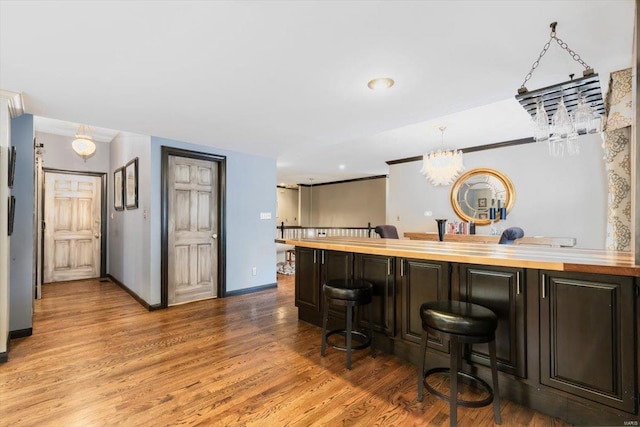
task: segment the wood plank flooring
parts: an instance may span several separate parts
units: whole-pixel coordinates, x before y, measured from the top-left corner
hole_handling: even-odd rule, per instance
[[[101,426],[105,425],[144,426],[167,425],[258,426],[302,426],[317,425],[378,426],[448,425],[448,405],[426,393],[423,403],[416,400],[416,370],[413,365],[379,352],[374,360],[367,351],[354,352],[352,371],[345,370],[344,353],[330,348],[324,358],[320,357],[320,328],[297,320],[297,310],[294,306],[294,282],[292,277],[282,277],[276,289],[222,299],[202,301],[149,313],[114,283],[93,280],[44,285],[43,299],[36,302],[32,337],[11,340],[9,362],[0,365],[0,426]],[[562,422],[502,399],[503,426],[537,426],[566,425]],[[493,426],[492,407],[478,409],[459,408],[458,415],[460,426]]]

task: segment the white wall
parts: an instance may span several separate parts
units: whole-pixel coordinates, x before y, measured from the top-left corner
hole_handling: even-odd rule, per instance
[[[268,158],[157,137],[151,137],[151,157],[150,190],[152,195],[149,213],[151,235],[148,261],[151,267],[150,290],[149,304],[160,303],[160,276],[161,246],[160,235],[161,147],[164,146],[226,156],[226,224],[221,224],[226,230],[226,292],[232,292],[255,287],[276,284],[276,248],[274,239],[276,223],[276,198],[273,190],[276,186],[276,158]],[[271,220],[260,220],[260,212],[271,212]],[[255,266],[257,272],[256,276],[252,276],[252,270]]]
[[[278,187],[276,190],[277,198],[277,209],[276,224],[280,225],[283,221],[285,225],[299,225],[298,216],[299,212],[298,205],[299,192],[298,189],[286,188],[282,188]]]
[[[513,182],[516,193],[515,204],[504,226],[520,226],[528,236],[538,235],[577,238],[577,248],[605,249],[607,188],[601,139],[597,134],[580,137],[581,154],[575,157],[553,158],[549,156],[546,144],[535,143],[464,154],[464,162],[467,170],[478,167],[490,167],[505,173]],[[390,165],[387,223],[396,225],[401,236],[405,231],[436,231],[435,218],[457,219],[449,201],[451,187],[433,187],[419,172],[421,162]],[[488,226],[478,227],[477,234],[489,234]],[[433,211],[433,217],[424,217],[424,211]]]
[[[73,151],[71,144],[74,138],[40,132],[36,132],[36,142],[44,144],[43,163],[43,167],[63,170],[83,172],[110,172],[110,147],[109,143],[103,142],[95,142],[96,146],[96,152],[85,161]]]
[[[10,193],[16,197],[16,208],[13,234],[10,239],[10,310],[10,331],[22,331],[32,328],[32,323],[34,288],[34,239],[35,235],[34,224],[35,216],[34,197],[34,169],[35,165],[33,140],[34,136],[34,130],[33,115],[25,114],[11,120],[11,144],[15,146],[17,151],[17,156],[14,186]]]
[[[150,151],[151,137],[127,133],[120,133],[110,144],[110,160],[111,168],[108,179],[108,273],[138,295],[142,299],[150,304],[159,303],[159,290],[157,300],[153,300],[155,293],[152,289],[149,257],[150,247],[150,226],[149,211],[151,203],[150,174],[150,164],[151,158]],[[138,156],[138,208],[119,211],[114,210],[114,197],[113,172],[117,169]],[[160,197],[159,192],[155,197]]]
[[[374,226],[385,223],[386,219],[386,203],[387,177],[329,184],[322,184],[311,186],[300,186],[301,213],[302,225],[334,227],[365,227],[369,222]]]
[[[0,201],[4,201],[0,205],[0,232],[0,359],[4,359],[6,355],[9,332],[10,310],[9,300],[10,296],[9,289],[9,282],[10,278],[9,263],[10,239],[7,234],[8,221],[5,220],[8,214],[8,206],[5,202],[8,198],[10,190],[8,186],[8,156],[10,144],[10,120],[8,103],[7,99],[0,98]]]

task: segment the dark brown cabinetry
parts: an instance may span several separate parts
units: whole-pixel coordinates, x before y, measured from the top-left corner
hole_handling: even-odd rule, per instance
[[[296,304],[301,319],[321,326],[322,295],[320,286],[326,279],[351,277],[366,279],[374,284],[373,317],[377,348],[414,362],[419,360],[422,327],[419,310],[422,303],[436,300],[459,299],[486,306],[499,315],[496,342],[502,394],[515,401],[578,425],[621,425],[626,421],[638,421],[638,394],[640,371],[638,364],[640,323],[637,291],[640,279],[633,276],[603,274],[604,266],[597,272],[550,271],[512,266],[480,265],[442,260],[410,259],[385,254],[333,251],[296,247]],[[486,345],[472,345],[464,356],[471,369],[486,379],[490,375]],[[428,363],[443,366],[442,362],[447,360],[448,342],[430,334]],[[331,310],[329,320],[340,324],[345,312]],[[370,320],[367,312],[361,312],[358,320],[362,329],[367,328]]]
[[[498,326],[496,332],[496,345],[499,370],[521,377],[526,379],[526,287],[524,269],[514,268],[461,264],[460,269],[460,299],[466,301],[484,306],[492,310],[498,317]],[[470,362],[489,366],[488,344],[473,344],[466,356]]]
[[[391,257],[362,254],[357,254],[355,260],[355,277],[369,281],[373,284],[373,297],[372,301],[373,315],[373,327],[375,331],[384,333],[387,336],[391,337],[395,336],[395,267],[396,257]],[[369,325],[368,310],[362,310],[362,316],[360,320],[360,326],[367,329]]]
[[[401,307],[399,313],[401,320],[401,339],[418,344],[421,342],[422,324],[420,316],[420,306],[426,301],[446,300],[450,299],[450,263],[408,259],[399,259],[402,280],[401,287]],[[435,349],[448,352],[448,343],[439,338],[430,334],[428,346]]]
[[[309,309],[318,312],[320,311],[320,297],[321,295],[319,271],[320,273],[320,265],[317,261],[317,257],[319,250],[301,247],[296,247],[295,259],[296,263],[295,288],[295,303],[296,307]]]
[[[326,250],[301,247],[296,247],[295,305],[299,308],[299,318],[319,325],[323,306],[322,295],[322,284],[328,280],[353,277],[353,266],[354,254],[349,252],[330,251]],[[332,309],[331,316],[344,318],[344,313],[338,311],[334,313]]]
[[[544,385],[622,410],[633,413],[636,409],[635,336],[634,327],[636,320],[634,310],[636,295],[632,277],[542,271],[540,277],[540,382]]]

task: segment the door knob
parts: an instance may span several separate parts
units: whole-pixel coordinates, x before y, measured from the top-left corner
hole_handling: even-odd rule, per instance
[[[95,233],[94,236],[96,239],[100,237],[100,234],[99,233]]]
[[[214,233],[215,234],[213,234],[210,236],[214,239],[217,239],[218,235]]]

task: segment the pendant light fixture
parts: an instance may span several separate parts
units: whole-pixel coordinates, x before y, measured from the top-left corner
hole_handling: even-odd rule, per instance
[[[453,183],[464,169],[462,151],[453,149],[447,150],[442,147],[436,151],[425,153],[423,157],[423,165],[420,171],[430,183],[436,186],[445,185],[449,185]],[[443,126],[439,128],[441,135],[441,142],[444,146],[443,135],[447,127]]]
[[[96,150],[96,146],[89,134],[90,128],[84,125],[80,125],[76,134],[75,139],[72,143],[72,147],[75,152],[86,161],[87,158],[94,154]]]
[[[598,74],[575,52],[568,47],[567,43],[556,36],[557,21],[549,25],[551,29],[550,39],[544,46],[518,91],[516,98],[525,110],[532,115],[533,135],[537,142],[548,142],[551,156],[561,157],[566,152],[571,155],[580,153],[577,141],[579,135],[601,132],[602,119],[605,109]],[[568,52],[573,59],[584,67],[583,78],[573,79],[574,74],[569,74],[570,80],[530,92],[525,86],[528,81],[551,45],[553,40],[563,49]]]

